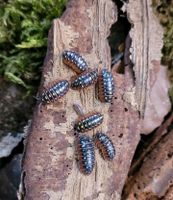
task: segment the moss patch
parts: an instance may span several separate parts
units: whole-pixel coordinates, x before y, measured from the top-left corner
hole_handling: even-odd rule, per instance
[[[35,85],[37,85],[40,78],[41,67],[44,59],[47,47],[47,41],[48,31],[51,25],[52,20],[60,16],[64,10],[67,0],[12,0],[6,1],[0,0],[0,75],[5,78],[17,84],[24,86],[29,94],[33,89]]]

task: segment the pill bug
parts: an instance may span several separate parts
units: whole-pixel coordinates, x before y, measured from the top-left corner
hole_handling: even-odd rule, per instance
[[[95,112],[94,113],[90,113],[84,116],[80,117],[80,119],[79,120],[75,122],[74,129],[75,131],[80,132],[85,132],[94,128],[100,125],[103,121],[103,115],[99,113]]]
[[[97,82],[98,74],[96,70],[92,70],[94,71],[86,72],[85,72],[81,74],[80,75],[73,78],[71,85],[72,89],[81,89],[89,86]]]
[[[109,102],[109,104],[112,100],[114,94],[115,88],[114,80],[112,75],[111,72],[110,72],[106,69],[102,69],[100,75],[99,73],[98,82],[98,97],[101,102]]]
[[[69,88],[69,84],[67,80],[62,80],[56,83],[51,87],[43,92],[40,96],[40,97],[37,98],[41,103],[46,104],[54,101],[60,98],[66,94],[68,92]]]
[[[88,136],[84,135],[80,136],[78,136],[75,143],[76,143],[76,152],[78,164],[80,170],[82,174],[88,175],[92,173],[95,163],[95,157],[94,144],[93,139]]]
[[[88,66],[85,60],[77,53],[73,51],[64,51],[63,54],[63,63],[67,65],[68,67],[72,68],[75,72],[79,74],[87,70],[88,68]]]
[[[115,156],[115,148],[111,140],[106,134],[102,133],[97,133],[94,137],[94,141],[96,145],[100,152],[100,153],[105,160],[113,160]]]

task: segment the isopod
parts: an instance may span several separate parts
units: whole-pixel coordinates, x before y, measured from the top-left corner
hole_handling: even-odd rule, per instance
[[[109,104],[112,100],[115,90],[115,86],[113,77],[111,73],[112,72],[110,72],[106,69],[102,69],[100,75],[99,73],[98,82],[98,97],[101,102],[109,102]]]
[[[85,132],[95,128],[96,127],[100,125],[103,121],[103,115],[101,113],[95,112],[94,113],[90,113],[81,117],[80,118],[79,120],[75,122],[74,129],[75,131],[80,132]]]
[[[66,80],[62,80],[56,83],[51,87],[43,92],[40,96],[40,97],[37,98],[41,103],[46,104],[54,101],[62,97],[68,92],[69,88],[69,82]]]
[[[63,54],[63,63],[67,65],[68,67],[72,68],[75,72],[79,74],[87,70],[88,68],[88,66],[86,62],[82,57],[82,56],[77,53],[73,51],[64,51]]]
[[[83,135],[79,136],[78,136],[76,140],[76,152],[78,163],[79,168],[82,173],[86,175],[90,175],[93,170],[95,163],[95,159],[94,144],[93,140],[89,136]]]
[[[98,131],[94,137],[94,141],[96,145],[100,152],[100,153],[105,160],[113,160],[115,156],[115,148],[112,141],[111,140],[106,134],[102,133],[99,133]]]
[[[71,87],[74,89],[81,89],[89,86],[97,82],[98,75],[97,71],[93,70],[95,71],[85,72],[78,76],[74,78],[74,79],[71,84]]]

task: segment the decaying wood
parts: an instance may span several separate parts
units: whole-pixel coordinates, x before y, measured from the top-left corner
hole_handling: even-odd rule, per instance
[[[161,50],[163,46],[163,29],[159,23],[157,18],[152,11],[152,0],[143,0],[139,2],[137,1],[130,0],[128,4],[126,4],[125,8],[129,17],[130,22],[134,25],[130,32],[130,37],[132,38],[131,53],[131,58],[134,65],[134,72],[136,85],[132,88],[129,87],[128,92],[124,94],[126,100],[140,111],[140,113],[144,119],[142,121],[142,127],[141,132],[145,134],[152,132],[155,128],[159,126],[163,120],[163,117],[170,111],[171,107],[170,101],[167,94],[170,86],[167,76],[167,69],[161,65]]]
[[[154,132],[154,136],[153,140],[152,140],[147,148],[145,148],[145,150],[141,153],[139,158],[137,160],[133,162],[129,172],[129,176],[132,176],[135,172],[139,168],[141,164],[145,159],[153,150],[154,149],[156,148],[159,143],[165,136],[166,135],[168,134],[168,130],[171,125],[172,125],[173,121],[173,114],[171,114],[167,120]]]
[[[123,199],[138,200],[147,200],[145,199],[155,200],[163,198],[168,200],[172,199],[171,193],[173,184],[172,185],[173,175],[173,160],[172,162],[173,148],[172,142],[173,136],[173,130],[169,131],[169,127],[173,122],[173,114],[171,114],[167,121],[157,130],[156,135],[161,141],[154,147],[152,146],[157,143],[155,140],[151,146],[150,144],[150,153],[149,148],[147,149],[145,159],[143,159],[142,165],[139,171],[134,174],[129,176],[126,185]]]
[[[102,200],[119,200],[136,147],[140,139],[141,128],[140,123],[145,113],[147,94],[149,71],[152,64],[152,60],[160,60],[160,46],[157,48],[157,40],[151,44],[149,40],[150,36],[148,27],[150,22],[147,17],[143,17],[147,13],[151,13],[151,9],[149,5],[149,0],[138,1],[130,0],[127,9],[129,16],[134,24],[131,34],[134,53],[134,67],[126,66],[125,70],[125,74],[117,74],[113,69],[113,75],[116,81],[116,94],[111,105],[99,102],[95,96],[95,91],[94,86],[82,91],[76,91],[70,90],[65,97],[55,103],[44,106],[37,105],[34,114],[27,142],[25,155],[23,165],[25,196],[25,200],[58,200],[60,199],[65,200],[69,199],[78,200],[91,200],[95,199]],[[63,50],[75,50],[81,54],[87,61],[92,69],[96,68],[100,69],[105,65],[109,70],[111,61],[110,50],[107,40],[110,30],[111,25],[116,22],[117,11],[116,6],[111,0],[97,0],[95,1],[71,0],[68,5],[67,9],[62,17],[53,21],[52,27],[49,33],[49,40],[46,58],[44,63],[42,83],[40,87],[40,92],[48,85],[56,80],[65,79],[69,80],[75,73],[73,72],[62,63],[62,54]],[[116,148],[117,155],[113,162],[105,162],[96,151],[96,165],[92,174],[88,176],[82,175],[76,165],[74,150],[74,144],[73,125],[78,116],[73,109],[73,103],[81,105],[86,113],[95,110],[104,113],[104,121],[102,125],[93,131],[86,133],[91,136],[98,130],[102,130],[108,134],[112,140]],[[155,53],[151,54],[152,48],[156,49]],[[135,77],[132,76],[133,69]]]
[[[134,29],[131,30],[130,35],[132,39],[132,47],[131,52],[135,53],[132,59],[134,66],[134,72],[137,84],[134,86],[135,90],[130,90],[135,92],[136,106],[143,117],[141,121],[141,128],[140,132],[144,134],[150,134],[156,127],[161,126],[155,131],[153,140],[132,165],[129,172],[129,176],[126,182],[122,199],[135,200],[146,200],[148,199],[153,200],[162,198],[167,199],[172,199],[171,197],[173,175],[172,166],[172,146],[170,141],[172,136],[172,131],[167,130],[172,123],[173,115],[172,115],[161,125],[164,119],[164,116],[170,111],[171,107],[170,101],[168,95],[168,91],[170,84],[168,79],[166,67],[161,65],[160,61],[161,59],[161,51],[163,44],[163,30],[156,17],[152,12],[151,1],[147,0],[148,1],[141,1],[137,5],[136,1],[130,1],[126,8],[129,13],[130,19],[134,24]]]

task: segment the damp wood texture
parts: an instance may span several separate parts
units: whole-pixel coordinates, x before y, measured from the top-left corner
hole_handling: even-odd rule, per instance
[[[65,50],[72,50],[78,52],[87,61],[89,68],[101,70],[104,67],[111,70],[116,83],[115,94],[112,103],[102,103],[96,98],[94,85],[79,91],[70,89],[64,97],[53,103],[43,106],[37,105],[35,109],[31,125],[28,132],[25,155],[23,159],[23,177],[22,181],[24,196],[24,200],[67,200],[71,199],[76,200],[120,200],[124,186],[136,148],[140,140],[140,133],[148,134],[162,122],[163,118],[166,113],[159,113],[159,116],[152,119],[151,112],[147,112],[148,105],[155,109],[154,105],[148,103],[147,97],[157,82],[159,82],[162,76],[157,76],[161,69],[160,62],[162,42],[158,35],[162,35],[162,31],[151,9],[151,1],[147,0],[138,1],[130,0],[123,8],[127,13],[133,25],[129,35],[132,40],[133,53],[132,66],[127,62],[125,68],[125,74],[118,74],[114,68],[110,69],[111,61],[110,48],[107,39],[110,33],[110,28],[117,20],[117,8],[115,3],[110,0],[90,0],[86,1],[80,0],[70,0],[66,10],[60,19],[55,19],[49,32],[47,54],[44,63],[42,75],[42,79],[39,92],[41,92],[54,81],[61,80],[70,80],[76,73],[62,63],[62,52]],[[93,130],[86,133],[91,138],[97,131],[106,133],[112,141],[116,150],[116,155],[113,161],[105,161],[99,154],[98,150],[95,150],[95,166],[92,173],[87,176],[82,174],[78,168],[75,158],[75,148],[74,144],[75,138],[73,129],[74,123],[79,118],[73,108],[74,103],[80,105],[85,113],[96,111],[101,112],[105,116],[102,124]],[[164,95],[162,92],[162,99],[168,102],[167,93],[165,83]],[[150,127],[145,126],[145,115],[147,120],[150,116]],[[152,80],[152,84],[150,85],[151,72],[153,73]],[[125,56],[127,61],[129,56],[128,52]],[[170,105],[166,104],[168,113]],[[154,97],[156,98],[158,94],[156,90]],[[157,31],[153,30],[156,27]]]

